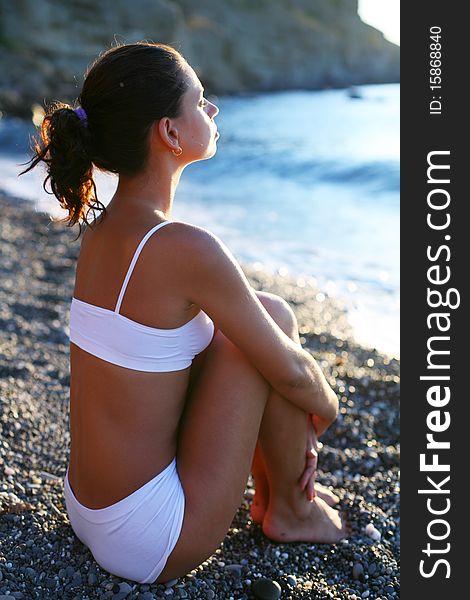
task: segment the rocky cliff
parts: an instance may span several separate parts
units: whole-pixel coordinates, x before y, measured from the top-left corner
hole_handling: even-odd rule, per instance
[[[209,93],[223,94],[295,88],[314,89],[330,86],[339,87],[365,83],[394,82],[399,81],[399,48],[385,40],[380,32],[362,22],[357,15],[357,0],[8,0],[1,0],[0,5],[0,110],[28,116],[33,103],[42,103],[51,99],[72,100],[78,95],[86,67],[101,51],[116,42],[132,42],[145,39],[170,44],[180,50],[197,72]]]

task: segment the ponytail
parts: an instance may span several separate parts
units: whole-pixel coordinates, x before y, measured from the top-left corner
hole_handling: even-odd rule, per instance
[[[84,112],[74,111],[68,104],[56,103],[46,115],[40,127],[39,138],[34,140],[34,146],[35,156],[29,161],[31,165],[19,174],[27,173],[41,162],[46,164],[47,175],[43,184],[44,190],[48,193],[56,196],[62,208],[68,211],[68,216],[57,220],[71,227],[78,222],[79,228],[78,239],[82,232],[82,222],[87,221],[88,213],[92,212],[96,223],[95,209],[106,212],[105,206],[98,200],[96,187],[93,175],[93,164],[91,156],[91,134],[87,121],[83,116]],[[50,181],[51,192],[45,188]]]
[[[42,161],[47,165],[47,175],[43,186],[45,190],[48,182],[60,205],[68,211],[68,217],[58,220],[72,226],[78,222],[80,229],[77,239],[81,234],[81,222],[85,222],[90,211],[95,215],[95,209],[106,212],[105,206],[98,201],[95,183],[93,177],[93,168],[126,176],[133,176],[142,171],[147,163],[149,152],[149,131],[154,123],[164,117],[177,118],[182,112],[182,97],[188,88],[186,60],[178,51],[168,45],[141,42],[134,44],[125,44],[110,48],[98,57],[87,72],[78,101],[82,108],[74,110],[68,104],[55,103],[45,116],[40,131],[40,139],[35,142],[35,154],[24,174]],[[91,227],[97,222],[95,217]]]

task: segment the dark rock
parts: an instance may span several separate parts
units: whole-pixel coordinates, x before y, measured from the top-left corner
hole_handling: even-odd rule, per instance
[[[252,591],[255,597],[259,600],[278,600],[281,595],[281,587],[277,582],[270,579],[264,578],[259,578],[253,583],[252,587]]]
[[[295,576],[291,575],[288,575],[286,579],[288,584],[295,587],[297,585],[297,581]]]
[[[241,578],[242,570],[242,565],[234,564],[229,564],[224,567],[226,573],[231,574],[235,577],[239,578],[240,576]]]
[[[354,564],[352,572],[353,576],[354,579],[357,580],[363,577],[364,570],[362,565],[359,563],[355,563],[357,564]]]

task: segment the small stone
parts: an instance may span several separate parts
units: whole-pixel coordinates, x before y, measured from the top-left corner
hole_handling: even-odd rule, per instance
[[[213,600],[215,597],[215,593],[212,589],[208,589],[206,592],[206,598],[209,600]]]
[[[178,583],[179,579],[178,578],[170,580],[165,583],[166,588],[170,588],[174,586]]]
[[[395,591],[392,585],[386,585],[384,589],[385,593],[389,594],[393,594]]]
[[[368,574],[371,576],[373,576],[375,575],[377,571],[377,567],[376,563],[371,563],[369,566],[368,570]]]
[[[253,593],[255,597],[259,600],[278,600],[281,595],[281,588],[278,582],[265,578],[259,578],[253,583],[252,588]]]
[[[73,576],[75,572],[75,570],[71,565],[67,566],[65,572],[66,570],[66,576],[69,578]]]
[[[352,574],[353,574],[353,578],[356,580],[360,579],[362,577],[364,570],[362,564],[358,563],[356,563],[355,565],[354,563]]]
[[[381,537],[381,536],[380,532],[376,529],[372,523],[369,523],[365,528],[365,534],[373,540],[376,541],[380,541]]]
[[[229,573],[238,578],[241,577],[242,571],[242,566],[238,564],[229,564],[225,566],[225,573]]]
[[[98,580],[96,573],[89,573],[88,576],[88,585],[90,585],[92,586],[96,584]]]
[[[119,586],[119,592],[122,594],[126,594],[126,595],[132,592],[132,587],[126,582],[121,582]]]
[[[179,588],[178,587],[177,592],[180,598],[186,598],[189,596],[184,588]],[[153,596],[152,597],[153,599]]]
[[[297,581],[295,576],[291,575],[288,575],[286,579],[288,584],[294,587],[297,585]]]
[[[363,592],[361,597],[364,599],[369,597],[370,594],[369,590],[365,590],[367,591]]]

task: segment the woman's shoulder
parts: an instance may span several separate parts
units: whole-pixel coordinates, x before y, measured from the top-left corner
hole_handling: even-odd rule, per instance
[[[188,251],[203,251],[206,247],[208,250],[216,244],[221,243],[220,238],[208,228],[188,222],[180,220],[170,220],[170,224],[161,229],[166,231],[166,238],[170,243],[174,243]]]

